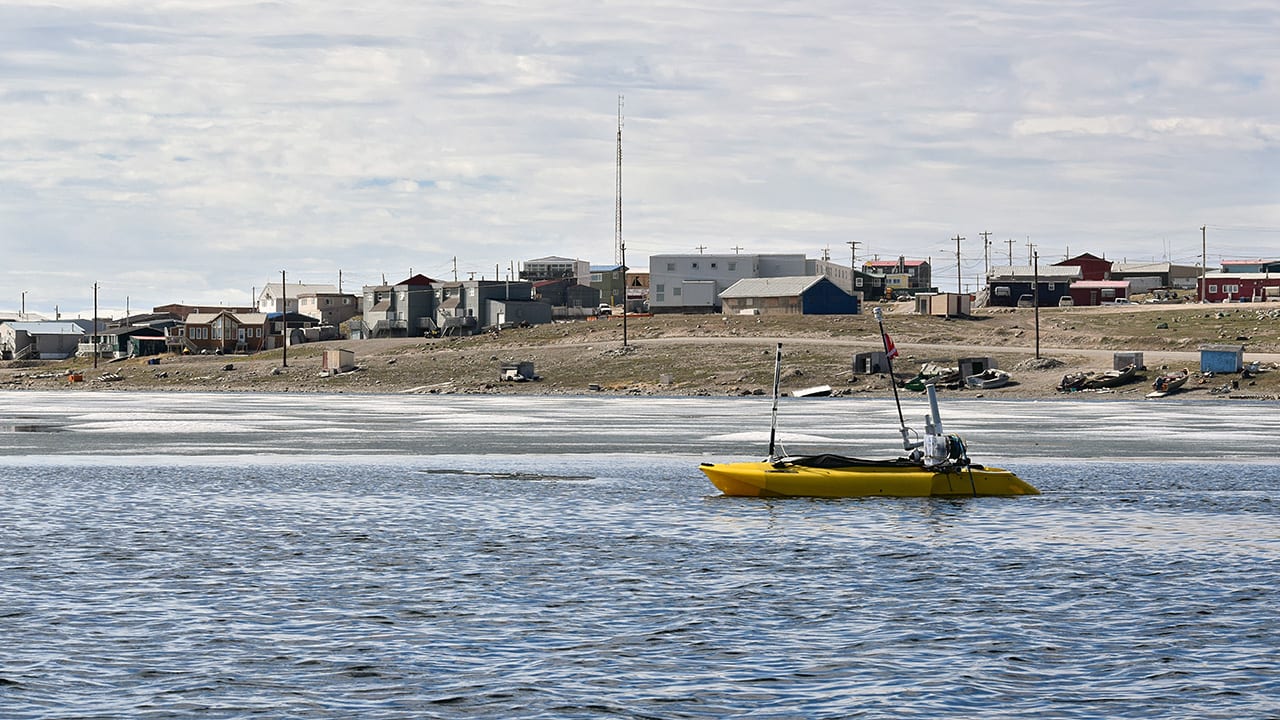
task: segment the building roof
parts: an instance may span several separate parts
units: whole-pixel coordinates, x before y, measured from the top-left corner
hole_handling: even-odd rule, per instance
[[[1031,280],[1037,275],[1035,266],[998,266],[992,267],[988,276],[989,281],[1008,280]],[[1038,270],[1038,275],[1041,280],[1051,281],[1081,277],[1082,271],[1080,267],[1075,265],[1066,266],[1052,265],[1041,265]]]
[[[623,270],[625,266],[621,264],[613,264],[609,265],[590,265],[590,272],[609,272]]]
[[[1073,289],[1079,288],[1084,289],[1099,289],[1103,288],[1126,289],[1130,287],[1131,283],[1127,280],[1080,280],[1071,283],[1070,287]]]
[[[286,283],[284,297],[289,298],[295,298],[301,293],[335,294],[339,292],[335,285],[328,284]],[[277,296],[281,294],[281,283],[267,283],[258,297]]]
[[[896,267],[900,264],[905,267],[919,267],[928,263],[924,260],[904,260],[900,262],[896,260],[875,260],[865,261],[863,264],[864,267],[882,268],[887,267]]]
[[[749,278],[741,279],[720,293],[720,297],[724,299],[755,297],[794,297],[802,294],[816,284],[825,280],[825,276],[804,276]]]
[[[579,260],[557,256],[548,256],[546,257],[523,261],[525,263],[572,263],[583,262]]]
[[[1105,258],[1101,258],[1090,253],[1086,252],[1071,258],[1066,259],[1057,263],[1053,263],[1053,265],[1060,265],[1064,266],[1070,264],[1074,264],[1080,262],[1109,262]]]
[[[86,330],[76,323],[65,321],[17,321],[4,324],[16,331],[23,331],[35,335],[86,335]]]

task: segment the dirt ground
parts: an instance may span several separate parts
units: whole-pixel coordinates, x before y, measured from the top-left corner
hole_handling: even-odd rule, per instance
[[[251,356],[162,356],[156,366],[140,358],[94,364],[88,360],[0,362],[0,389],[76,391],[104,390],[377,393],[623,394],[640,395],[739,395],[771,393],[775,343],[783,344],[783,392],[828,384],[836,395],[892,393],[888,375],[854,373],[853,354],[883,349],[875,318],[869,313],[856,316],[757,316],[673,315],[625,318],[618,317],[538,326],[467,338],[338,341],[297,346]],[[1014,377],[1010,385],[992,390],[945,389],[941,392],[971,397],[1014,398],[1061,397],[1056,387],[1067,372],[1112,369],[1115,352],[1142,352],[1146,369],[1130,384],[1107,391],[1073,393],[1073,398],[1141,398],[1161,369],[1191,369],[1192,378],[1181,392],[1162,400],[1232,398],[1280,400],[1280,305],[1144,305],[1082,308],[982,309],[969,318],[953,319],[915,315],[911,304],[885,305],[885,329],[900,350],[893,369],[899,382],[915,375],[924,362],[954,367],[960,358],[990,356]],[[1244,345],[1246,363],[1259,362],[1259,372],[1208,377],[1199,376],[1199,347],[1204,344]],[[356,370],[331,376],[321,371],[323,350],[341,347],[355,352]],[[539,381],[515,382],[499,380],[501,366],[520,361],[532,362]],[[83,381],[69,382],[68,374],[81,374]]]

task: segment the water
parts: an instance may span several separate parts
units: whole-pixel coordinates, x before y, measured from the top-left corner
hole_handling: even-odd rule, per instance
[[[724,498],[696,470],[697,462],[760,457],[768,434],[768,401],[745,399],[537,398],[3,393],[0,406],[0,715],[6,718],[543,718],[1280,717],[1280,527],[1277,518],[1279,407],[1260,403],[945,402],[948,430],[962,432],[978,460],[1011,468],[1045,492],[1030,498],[787,500]],[[898,419],[891,401],[827,399],[785,401],[781,437],[793,453],[838,446],[862,456],[892,453]],[[912,398],[908,420],[925,412]]]

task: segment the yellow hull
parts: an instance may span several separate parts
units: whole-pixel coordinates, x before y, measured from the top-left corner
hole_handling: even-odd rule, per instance
[[[715,486],[726,495],[760,497],[865,497],[876,496],[899,497],[952,497],[1038,495],[1039,491],[1007,470],[980,466],[934,470],[916,466],[856,465],[838,468],[822,468],[783,464],[779,466],[766,462],[743,462],[721,464],[703,463],[700,468]]]

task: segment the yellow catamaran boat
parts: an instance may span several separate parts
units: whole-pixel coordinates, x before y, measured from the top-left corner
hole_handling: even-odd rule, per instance
[[[906,426],[896,388],[893,384],[906,457],[886,460],[868,460],[829,454],[790,457],[777,453],[776,432],[781,360],[781,343],[776,353],[772,421],[768,459],[763,461],[728,463],[703,463],[700,468],[718,489],[730,496],[777,497],[797,496],[818,497],[940,497],[1037,495],[1038,490],[1009,471],[975,464],[970,461],[965,444],[959,436],[944,433],[937,403],[936,391],[932,383],[926,387],[930,404],[930,415],[925,418],[925,433],[921,440],[913,440],[914,431]],[[891,361],[895,352],[892,342],[884,332],[881,310],[874,308],[890,363],[890,378],[893,378]]]

